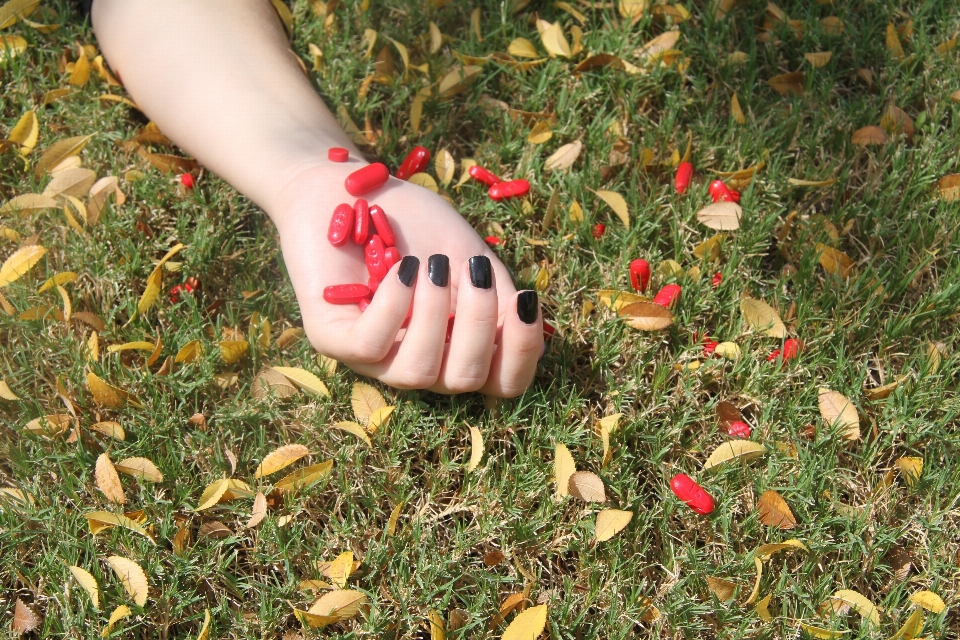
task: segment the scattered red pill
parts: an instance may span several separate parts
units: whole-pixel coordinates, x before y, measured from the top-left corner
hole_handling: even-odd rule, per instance
[[[729,435],[735,437],[747,439],[751,434],[751,429],[749,425],[742,421],[735,421],[730,423],[727,430]]]
[[[414,174],[422,172],[427,168],[431,155],[429,150],[421,146],[416,146],[405,158],[398,169],[395,175],[398,179],[406,180]]]
[[[475,179],[490,187],[491,187],[504,181],[500,177],[488,170],[477,165],[469,167],[468,171],[469,175]]]
[[[712,279],[712,286],[715,288],[719,287],[722,282],[723,277],[721,272],[716,272]]]
[[[519,179],[498,183],[490,187],[488,191],[488,196],[493,200],[498,201],[508,198],[521,197],[527,195],[530,190],[530,185],[528,181],[523,179]]]
[[[770,362],[777,360],[780,357],[781,351],[780,349],[776,349],[767,357],[767,361]]]
[[[362,298],[357,304],[358,307],[361,312],[365,311],[365,309],[369,306],[370,302],[371,301],[366,298]]]
[[[705,339],[703,345],[703,351],[705,357],[709,357],[713,355],[719,343],[715,341],[709,339]]]
[[[324,289],[323,296],[324,300],[332,304],[356,304],[370,296],[371,292],[367,286],[360,284],[346,284],[329,286]]]
[[[328,159],[333,162],[342,163],[347,162],[349,158],[349,152],[347,149],[339,147],[333,147],[328,150]]]
[[[672,306],[681,293],[681,286],[674,284],[668,284],[661,289],[656,295],[653,300],[654,303],[668,308]]]
[[[183,186],[188,189],[192,190],[195,185],[195,181],[193,176],[189,173],[184,173],[180,175],[180,181]]]
[[[354,216],[354,208],[347,204],[343,203],[336,207],[331,218],[328,233],[328,240],[333,246],[340,247],[346,244],[353,230]]]
[[[502,244],[503,242],[499,237],[492,235],[485,237],[485,242],[492,247]]]
[[[381,238],[385,247],[391,247],[396,245],[396,236],[383,209],[378,205],[372,205],[369,210],[371,220],[376,231]]]
[[[542,323],[544,339],[549,339],[555,334],[555,330],[553,326],[549,324],[544,320]]]
[[[695,481],[685,474],[676,474],[671,480],[670,485],[675,495],[697,513],[702,515],[706,515],[712,512],[715,507],[714,499],[699,485]]]
[[[381,281],[371,275],[368,279],[368,283],[367,285],[371,292],[376,293]]]
[[[177,304],[179,301],[179,297],[181,290],[181,285],[177,284],[170,288],[169,295],[169,299],[172,304]]]
[[[394,247],[387,247],[385,251],[386,269],[389,270],[395,264],[401,260],[401,256],[398,249]]]
[[[384,244],[380,236],[375,235],[370,237],[365,245],[365,262],[370,276],[382,281],[387,272],[385,250]]]
[[[592,234],[595,239],[601,239],[605,232],[605,225],[602,223],[596,223],[592,229]]]
[[[721,180],[715,180],[709,185],[708,190],[714,202],[728,201],[737,203],[740,199],[740,193],[731,189]]]
[[[648,286],[651,275],[651,271],[649,263],[643,259],[635,259],[630,264],[629,269],[631,284],[635,291],[645,293]]]
[[[795,358],[804,350],[804,344],[801,340],[794,338],[788,338],[784,343],[782,352],[784,361]]]
[[[353,234],[353,239],[356,244],[363,245],[369,236],[371,222],[368,202],[364,199],[359,199],[354,203],[355,220]]]
[[[358,197],[375,190],[387,182],[389,178],[389,171],[385,165],[379,162],[373,163],[355,171],[346,177],[344,184],[346,190],[352,195]]]
[[[677,193],[681,194],[685,193],[689,186],[694,170],[693,165],[689,162],[681,162],[676,171],[674,186]]]
[[[455,314],[451,313],[448,317],[448,322],[446,331],[445,342],[449,342],[452,336],[455,320]]]

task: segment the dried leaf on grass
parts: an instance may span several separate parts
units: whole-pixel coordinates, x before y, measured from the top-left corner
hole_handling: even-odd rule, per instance
[[[722,602],[726,602],[733,599],[737,585],[733,582],[724,579],[711,576],[707,576],[706,579],[709,590]]]
[[[722,231],[731,231],[739,229],[742,216],[742,209],[739,204],[732,202],[720,201],[707,206],[700,210],[697,214],[698,221],[709,228]]]
[[[366,430],[358,423],[350,421],[341,421],[330,425],[330,428],[343,431],[350,433],[359,438],[368,446],[372,446],[372,442]]]
[[[28,245],[22,247],[8,257],[0,268],[0,289],[17,280],[29,271],[46,253],[46,249],[39,245]]]
[[[860,440],[860,422],[857,410],[850,400],[840,393],[824,388],[820,388],[818,396],[818,401],[820,413],[825,422],[831,427],[837,427],[843,439],[851,441]]]
[[[105,560],[118,576],[125,589],[137,605],[141,607],[145,605],[149,595],[149,583],[146,575],[143,570],[136,562],[122,556],[114,555]]]
[[[80,567],[71,565],[67,567],[80,586],[88,595],[95,608],[99,609],[100,603],[100,593],[98,584],[93,576],[87,571]]]
[[[556,485],[555,494],[557,498],[569,495],[569,480],[576,472],[576,466],[571,454],[564,444],[558,443],[555,448],[554,471],[554,476]]]
[[[19,598],[17,598],[14,609],[11,627],[16,634],[26,634],[31,632],[38,628],[42,623],[42,619],[27,605]]]
[[[656,331],[664,329],[673,323],[674,317],[670,310],[656,303],[645,301],[640,301],[627,304],[619,309],[618,315],[623,318],[628,325],[636,329],[644,331]]]
[[[508,626],[503,633],[502,640],[536,640],[544,630],[546,626],[547,620],[548,609],[546,605],[538,605],[525,610],[518,614]]]
[[[602,542],[610,539],[626,527],[633,518],[633,512],[614,509],[605,509],[600,511],[597,515],[595,530],[595,537],[598,542]]]
[[[740,307],[744,318],[751,327],[771,337],[783,339],[787,336],[786,328],[778,312],[769,305],[763,301],[751,298],[745,298],[741,300]]]
[[[258,479],[265,476],[270,475],[292,464],[310,453],[309,449],[305,446],[301,444],[291,444],[277,448],[265,457],[255,471],[254,478]]]
[[[584,471],[580,471],[572,474],[568,480],[568,490],[569,494],[577,498],[586,502],[605,502],[605,488],[602,480],[595,473]]]
[[[727,462],[741,460],[739,461],[747,462],[761,457],[767,453],[766,447],[758,443],[748,440],[737,439],[729,441],[722,444],[712,452],[705,462],[703,468],[706,470]]]
[[[98,457],[95,468],[95,475],[98,488],[105,496],[108,500],[117,504],[125,504],[126,500],[120,480],[116,470],[107,453],[103,453]]]
[[[479,465],[484,454],[484,441],[481,432],[475,427],[471,426],[469,430],[471,438],[471,455],[467,470],[469,472],[474,471]]]
[[[388,405],[377,389],[365,383],[358,382],[354,384],[351,396],[351,404],[358,422],[365,425],[369,424],[372,415],[378,410]]]
[[[761,496],[757,504],[760,520],[764,525],[776,527],[783,530],[788,530],[796,527],[797,522],[789,506],[779,493],[774,490],[767,490]]]

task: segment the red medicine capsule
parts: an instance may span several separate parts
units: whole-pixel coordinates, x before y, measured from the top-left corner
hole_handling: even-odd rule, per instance
[[[636,259],[631,262],[629,269],[631,284],[635,291],[645,293],[648,286],[651,275],[651,271],[649,263],[643,259]]]
[[[731,189],[721,180],[715,180],[709,185],[708,190],[714,202],[728,201],[737,203],[740,199],[740,193]]]
[[[389,171],[385,165],[381,163],[373,163],[351,173],[345,180],[344,185],[348,193],[354,196],[358,197],[375,190],[385,184],[389,178]]]
[[[181,184],[187,189],[192,190],[195,185],[195,181],[193,176],[189,173],[181,174],[180,179]]]
[[[502,240],[499,237],[492,235],[485,237],[485,241],[489,246],[494,247],[498,245],[502,244]]]
[[[172,304],[177,304],[179,301],[179,296],[182,289],[180,284],[172,286],[169,292],[169,299]]]
[[[674,284],[668,284],[661,289],[656,295],[653,300],[654,303],[668,308],[672,306],[681,293],[681,286]]]
[[[398,169],[395,175],[398,179],[407,180],[410,176],[424,171],[428,165],[431,155],[429,150],[421,146],[416,146],[405,158]]]
[[[367,287],[375,294],[379,286],[380,282],[381,281],[376,278],[372,276],[368,278],[368,282]]]
[[[730,423],[727,430],[729,435],[731,436],[745,439],[750,437],[751,433],[751,429],[749,425],[742,421],[735,421]]]
[[[602,238],[605,232],[605,225],[602,223],[597,223],[592,229],[592,234],[595,239],[599,239]]]
[[[451,313],[448,317],[448,322],[446,331],[445,342],[449,342],[452,336],[455,320],[455,314]]]
[[[715,288],[719,287],[722,282],[723,277],[721,272],[716,272],[712,279],[712,286]]]
[[[702,515],[706,515],[712,512],[715,508],[715,504],[713,498],[691,478],[685,474],[680,473],[674,476],[671,480],[670,486],[675,495],[697,513]]]
[[[395,264],[401,260],[401,256],[398,249],[394,247],[389,247],[385,249],[386,270],[390,271],[388,270]]]
[[[555,330],[553,326],[549,324],[545,321],[542,322],[544,340],[552,338],[555,333]]]
[[[713,355],[717,346],[720,344],[715,341],[709,339],[705,339],[703,343],[703,351],[705,357],[709,357]]]
[[[396,236],[383,209],[378,205],[372,205],[369,210],[371,220],[376,231],[381,238],[385,247],[391,247],[396,245]]]
[[[500,177],[488,170],[477,165],[469,167],[468,171],[469,175],[475,179],[490,187],[491,187],[504,181]]]
[[[789,338],[784,342],[782,354],[785,361],[795,358],[803,351],[804,345],[801,340],[794,338]]]
[[[347,149],[339,147],[333,147],[328,150],[328,160],[338,163],[343,163],[348,161],[349,157],[349,152]]]
[[[370,296],[371,292],[367,286],[360,284],[345,284],[325,287],[323,294],[324,300],[332,304],[356,304]]]
[[[527,195],[530,190],[530,185],[528,181],[523,179],[519,179],[498,183],[490,187],[488,191],[488,196],[495,201],[499,201],[506,198],[521,197]]]
[[[353,239],[356,244],[363,245],[369,237],[370,226],[371,222],[368,202],[364,199],[359,199],[354,203],[355,221],[353,233]]]
[[[675,178],[675,191],[679,194],[685,193],[689,186],[694,170],[693,165],[689,162],[683,162],[678,166]]]
[[[375,235],[370,237],[365,245],[365,262],[370,276],[382,281],[387,272],[385,250],[384,244],[380,237]]]
[[[328,233],[328,240],[333,246],[340,247],[344,246],[349,238],[353,230],[354,216],[354,208],[347,204],[343,203],[336,207],[331,218]]]

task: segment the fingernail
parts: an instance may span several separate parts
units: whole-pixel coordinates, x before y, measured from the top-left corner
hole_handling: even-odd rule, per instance
[[[469,267],[471,282],[475,288],[488,289],[492,286],[492,268],[490,258],[481,255],[475,256],[469,259]]]
[[[398,272],[398,278],[401,283],[408,287],[412,286],[418,272],[420,262],[418,258],[414,256],[406,256],[401,260]]]
[[[447,287],[449,276],[449,260],[447,256],[442,254],[436,254],[429,257],[428,262],[428,277],[437,287]]]
[[[536,292],[532,290],[519,292],[517,299],[517,311],[519,319],[527,324],[534,324],[538,317],[539,308],[538,307],[538,296]]]

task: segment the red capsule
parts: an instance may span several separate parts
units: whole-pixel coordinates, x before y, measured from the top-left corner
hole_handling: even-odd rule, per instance
[[[801,340],[794,338],[790,338],[784,341],[782,354],[785,361],[796,358],[804,350],[804,344]]]
[[[376,232],[381,238],[385,247],[391,247],[396,245],[396,236],[388,219],[383,209],[378,205],[374,205],[369,208],[370,217]]]
[[[542,322],[543,331],[543,335],[545,340],[553,337],[555,330],[553,326],[549,324],[545,321]]]
[[[385,165],[381,163],[373,163],[351,173],[345,180],[344,185],[348,193],[354,196],[358,197],[375,190],[385,184],[389,178],[389,171]]]
[[[371,301],[366,298],[362,298],[357,304],[358,307],[361,312],[365,311],[368,305],[369,307],[370,302]]]
[[[172,304],[177,304],[179,301],[179,296],[182,289],[181,285],[178,284],[171,287],[169,291],[169,299]]]
[[[324,289],[323,296],[324,300],[332,304],[357,304],[362,300],[370,297],[371,293],[370,289],[366,286],[361,284],[346,284],[342,285],[335,285],[329,286]]]
[[[198,279],[193,276],[189,276],[185,282],[185,286],[190,287],[192,291],[200,289],[201,285]]]
[[[596,223],[592,229],[592,234],[595,239],[598,239],[602,238],[605,232],[605,225],[602,223]]]
[[[670,485],[675,495],[697,513],[703,515],[711,514],[715,507],[714,499],[699,485],[695,481],[685,474],[676,474],[671,480]]]
[[[398,249],[394,247],[387,247],[385,251],[386,269],[389,270],[395,264],[401,260],[401,256]]]
[[[712,286],[715,288],[719,287],[722,282],[723,277],[721,272],[716,272],[712,278]]]
[[[635,259],[630,264],[629,269],[631,284],[635,291],[645,293],[648,286],[651,275],[651,271],[649,263],[643,259]]]
[[[490,187],[491,187],[504,181],[500,177],[488,170],[477,165],[469,167],[468,171],[469,175],[475,179]]]
[[[781,354],[781,350],[779,349],[775,349],[775,350],[771,352],[769,356],[767,357],[767,361],[770,362],[777,360],[780,356]]]
[[[385,250],[384,244],[379,235],[375,235],[370,237],[365,245],[365,263],[367,267],[369,275],[382,281],[387,272]]]
[[[421,146],[416,146],[405,158],[398,169],[395,175],[398,179],[406,180],[414,174],[422,172],[427,168],[431,155],[429,150]]]
[[[452,336],[455,320],[455,314],[450,313],[448,317],[448,322],[446,330],[445,342],[449,342]]]
[[[674,187],[675,185],[675,191],[679,194],[685,193],[689,186],[694,170],[694,166],[689,162],[682,162],[678,167],[675,176]]]
[[[730,423],[727,430],[729,435],[735,437],[747,439],[751,434],[751,429],[749,425],[742,421],[735,421]]]
[[[343,163],[348,161],[349,157],[349,152],[347,149],[339,147],[333,147],[328,150],[328,160],[338,163]]]
[[[485,241],[489,246],[494,247],[503,243],[503,242],[499,237],[492,235],[485,237]]]
[[[711,357],[714,353],[719,343],[715,341],[709,339],[705,339],[703,343],[703,351],[705,357]]]
[[[354,203],[355,220],[353,232],[353,240],[356,244],[363,245],[369,236],[371,222],[368,202],[364,199],[359,199]]]
[[[488,189],[488,196],[495,201],[499,201],[506,198],[521,197],[527,195],[530,190],[530,185],[528,181],[523,179],[519,179],[495,184]]]
[[[740,193],[731,189],[721,180],[715,180],[709,184],[708,190],[714,202],[728,201],[737,203],[740,199]]]
[[[380,282],[377,278],[371,276],[368,278],[368,282],[367,287],[375,294],[379,286]]]
[[[349,238],[353,229],[354,219],[354,209],[349,205],[344,203],[337,206],[334,211],[330,221],[328,232],[328,240],[333,246],[340,247],[344,246]]]
[[[653,300],[654,303],[669,308],[675,303],[681,292],[681,286],[674,284],[668,284],[661,289],[656,295]]]
[[[195,185],[195,181],[193,176],[189,173],[181,174],[180,179],[181,184],[187,189],[192,190]]]

